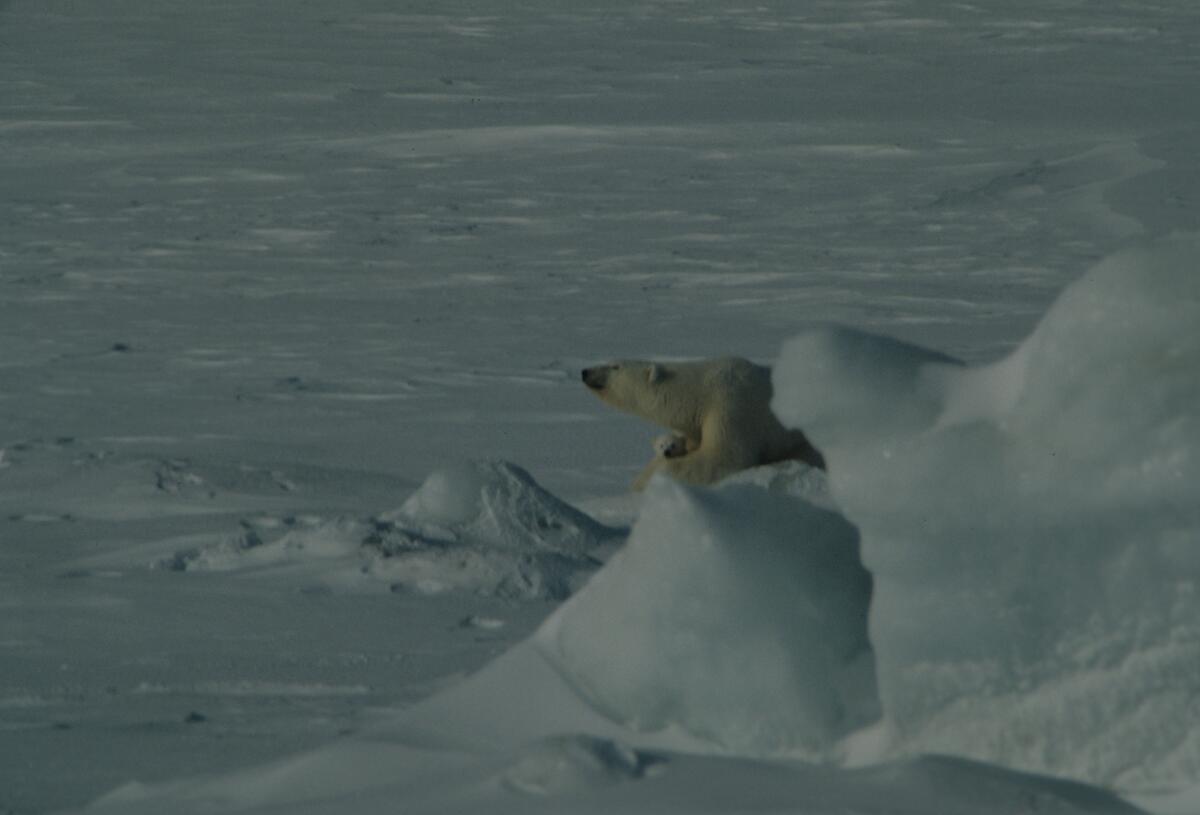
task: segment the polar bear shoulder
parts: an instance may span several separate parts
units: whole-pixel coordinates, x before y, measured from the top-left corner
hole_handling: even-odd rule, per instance
[[[824,461],[800,431],[784,428],[769,408],[773,394],[770,369],[739,357],[725,357],[716,359],[678,363],[643,360],[620,360],[582,370],[583,383],[604,402],[669,429],[680,442],[669,445],[670,455],[656,456],[638,481],[643,484],[655,472],[662,470],[684,482],[710,484],[741,469],[794,458],[822,468]]]

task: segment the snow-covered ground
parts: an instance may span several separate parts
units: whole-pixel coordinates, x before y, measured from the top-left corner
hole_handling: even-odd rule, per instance
[[[224,802],[232,809],[300,802],[314,811],[727,811],[750,808],[1008,812],[1057,805],[1074,812],[1118,806],[1100,793],[962,761],[911,757],[925,749],[1084,779],[1144,795],[1200,783],[1195,744],[1196,519],[1195,461],[1195,245],[1160,239],[1200,228],[1200,8],[1189,2],[897,2],[555,4],[129,0],[0,0],[0,812],[43,812],[103,799],[116,810]],[[776,500],[745,484],[709,495],[660,486],[643,516],[623,491],[648,456],[654,429],[602,407],[577,382],[581,365],[616,356],[792,358],[807,339],[834,364],[825,401],[787,403],[832,453],[834,480],[785,473]],[[779,592],[811,590],[748,558],[726,582],[724,543],[673,573],[693,534],[760,541],[765,562],[788,529],[816,525],[820,541],[854,541],[877,580],[869,627],[879,675],[795,661],[777,645]],[[925,357],[875,338],[859,356],[806,325],[834,321],[983,364],[1022,350],[1003,367],[912,383]],[[738,692],[707,645],[725,636],[758,689]],[[744,643],[691,598],[712,596],[762,636]],[[1064,288],[1112,252],[1148,242],[1150,254],[1118,256],[1042,319]],[[797,621],[797,642],[816,643],[804,620],[834,619],[853,642],[854,609]],[[791,688],[797,701],[768,723],[759,705]],[[876,681],[887,726],[845,734],[869,718]],[[639,605],[637,589],[650,573],[664,586],[659,604]],[[796,763],[805,759],[891,762],[855,770]],[[750,528],[737,501],[770,503]],[[493,728],[504,738],[482,748],[467,736]],[[1200,812],[1187,796],[1155,806]],[[962,626],[919,629],[932,614]],[[1061,440],[1061,460],[1034,455]]]

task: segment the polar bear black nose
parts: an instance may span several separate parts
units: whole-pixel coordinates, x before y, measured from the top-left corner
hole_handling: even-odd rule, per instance
[[[582,379],[585,385],[590,388],[596,390],[601,390],[605,385],[607,369],[605,365],[600,367],[588,368],[583,369],[581,373]]]

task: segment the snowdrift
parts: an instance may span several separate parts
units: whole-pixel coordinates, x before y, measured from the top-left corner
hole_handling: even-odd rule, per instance
[[[1200,778],[1200,389],[1200,240],[1178,238],[1108,259],[1064,292],[1029,339],[1003,361],[969,368],[934,352],[838,328],[814,329],[786,343],[775,370],[775,410],[786,423],[803,427],[828,457],[832,497],[862,533],[863,560],[877,580],[870,625],[892,752],[939,751],[1128,788],[1178,787]]]
[[[233,536],[184,548],[159,561],[158,567],[183,571],[239,571],[288,568],[307,570],[317,580],[345,587],[360,583],[428,593],[458,590],[517,599],[564,599],[593,572],[625,533],[602,525],[544,490],[525,470],[504,461],[478,461],[446,466],[432,473],[398,510],[370,519],[342,518],[327,520],[318,518],[254,519]]]
[[[871,654],[866,627],[872,580],[859,561],[857,531],[839,515],[802,501],[741,484],[711,491],[698,491],[656,478],[628,543],[592,581],[545,623],[534,641],[579,693],[611,718],[641,731],[676,728],[738,755],[802,754],[815,758],[826,758],[839,738],[878,716]]]

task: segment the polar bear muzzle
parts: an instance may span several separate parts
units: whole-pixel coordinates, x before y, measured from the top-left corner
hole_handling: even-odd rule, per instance
[[[582,379],[585,385],[593,390],[602,390],[607,384],[609,373],[615,367],[608,364],[582,369]]]

